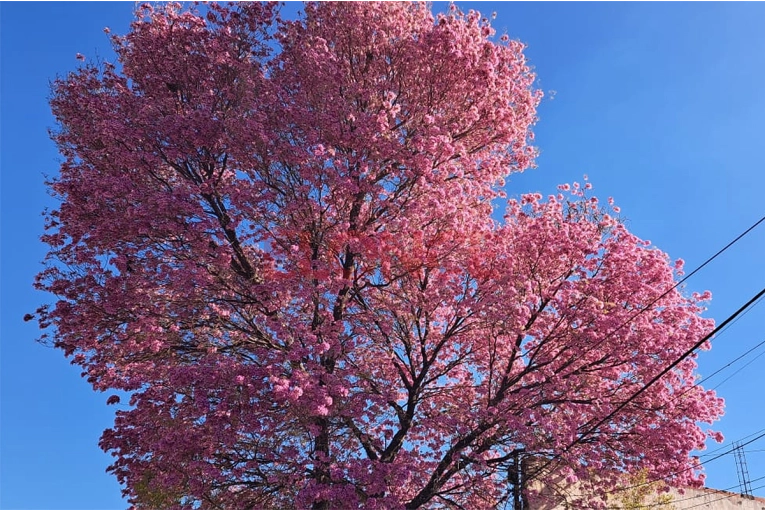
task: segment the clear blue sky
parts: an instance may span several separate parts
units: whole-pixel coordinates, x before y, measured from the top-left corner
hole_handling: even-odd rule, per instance
[[[553,92],[541,104],[536,135],[541,152],[538,169],[510,179],[508,190],[512,195],[528,191],[554,192],[556,184],[578,180],[587,173],[599,197],[613,196],[632,230],[693,268],[765,214],[765,4],[757,3],[585,3],[482,3],[476,7],[486,14],[496,11],[495,28],[528,44],[527,54],[536,69],[541,89]],[[0,509],[124,509],[117,481],[104,472],[111,459],[96,446],[102,430],[111,425],[113,409],[104,405],[108,395],[95,393],[60,353],[35,343],[38,332],[34,323],[23,323],[21,318],[47,298],[30,287],[45,252],[38,239],[42,231],[41,210],[54,204],[43,187],[43,174],[56,174],[59,158],[45,131],[54,124],[47,103],[49,80],[76,67],[75,53],[112,58],[104,27],[125,33],[134,3],[1,3],[1,90],[1,288]],[[711,290],[714,297],[708,314],[720,322],[765,285],[765,229],[763,225],[688,282],[689,291]],[[732,441],[765,428],[765,355],[720,386],[719,393],[727,399],[726,417],[716,426]],[[714,341],[712,352],[701,357],[701,374],[709,374],[765,338],[765,304],[760,304]],[[735,462],[730,454],[708,464],[708,486],[722,489],[737,485]],[[750,478],[765,477],[765,438],[746,447]],[[740,361],[709,382],[714,386],[743,365]],[[477,5],[462,1],[463,10]]]

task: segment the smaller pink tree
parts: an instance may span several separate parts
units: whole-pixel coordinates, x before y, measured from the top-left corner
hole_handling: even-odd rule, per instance
[[[695,360],[687,358],[661,382],[632,400],[632,394],[712,328],[712,322],[699,316],[707,296],[671,291],[652,307],[647,305],[672,285],[682,266],[635,236],[577,184],[546,198],[534,193],[507,202],[503,221],[491,219],[507,175],[530,166],[535,152],[528,144],[539,98],[519,42],[494,38],[490,24],[476,12],[433,15],[423,3],[309,3],[298,21],[281,21],[273,4],[208,5],[206,15],[174,5],[141,8],[128,36],[113,38],[121,66],[86,66],[54,84],[52,106],[61,128],[53,135],[66,161],[50,186],[62,204],[47,217],[48,265],[36,285],[58,296],[56,305],[39,309],[40,323],[99,391],[120,389],[133,394],[100,443],[116,457],[112,468],[134,508],[496,508],[511,496],[507,473],[519,451],[555,461],[537,478],[579,480],[593,498],[637,470],[681,484],[700,484],[704,476],[689,455],[709,436],[697,423],[714,421],[722,412],[722,400],[695,384]],[[630,404],[585,438],[581,435],[626,400]]]

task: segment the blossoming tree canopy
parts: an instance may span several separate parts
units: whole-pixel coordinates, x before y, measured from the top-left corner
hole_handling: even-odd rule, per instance
[[[119,63],[90,63],[54,83],[51,105],[60,126],[53,136],[64,158],[59,176],[48,184],[61,203],[47,218],[48,264],[36,283],[58,299],[37,313],[52,342],[77,363],[97,391],[121,390],[133,393],[100,443],[116,457],[111,468],[135,508],[495,508],[509,497],[508,468],[517,451],[555,460],[538,477],[596,478],[600,491],[637,469],[679,484],[699,484],[703,476],[689,454],[710,435],[697,425],[720,416],[722,401],[696,384],[691,357],[582,441],[581,436],[712,328],[700,314],[706,296],[672,291],[648,309],[648,304],[672,285],[682,267],[631,234],[580,187],[508,201],[503,221],[491,218],[507,176],[532,164],[531,127],[540,96],[519,42],[496,37],[486,18],[454,9],[434,17],[426,4],[396,3],[309,3],[299,21],[282,21],[274,4],[206,5],[202,13],[175,5],[140,8],[127,36],[113,38]]]

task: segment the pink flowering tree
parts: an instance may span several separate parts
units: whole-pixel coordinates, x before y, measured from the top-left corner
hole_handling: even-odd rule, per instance
[[[595,496],[639,470],[678,484],[699,484],[704,477],[689,455],[711,434],[697,425],[720,417],[722,400],[695,384],[695,361],[690,358],[586,437],[581,436],[713,327],[700,313],[708,296],[670,292],[652,307],[648,304],[673,284],[682,266],[634,236],[581,186],[563,187],[547,198],[534,193],[503,201],[503,179],[532,165],[531,127],[541,96],[518,42],[496,37],[486,18],[456,10],[434,17],[426,5],[405,3],[308,4],[299,21],[282,21],[273,4],[208,5],[204,14],[176,6],[141,7],[128,35],[113,38],[120,63],[88,64],[54,83],[51,104],[60,126],[53,136],[64,158],[59,176],[48,184],[61,205],[47,216],[48,262],[36,285],[56,295],[56,304],[38,309],[40,324],[98,391],[121,390],[132,395],[100,442],[116,459],[111,467],[134,508],[200,509],[291,508],[495,508],[512,498],[508,474],[519,452],[547,460],[546,469],[527,475],[536,480],[577,480]],[[501,222],[492,210],[499,205],[506,208]]]

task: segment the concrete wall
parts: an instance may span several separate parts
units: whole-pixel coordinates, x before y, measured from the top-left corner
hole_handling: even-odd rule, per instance
[[[611,510],[623,509],[626,501],[633,500],[627,507],[632,510],[765,510],[765,497],[748,497],[737,493],[707,488],[694,489],[688,488],[681,490],[671,488],[668,493],[657,494],[658,486],[650,487],[639,479],[633,481],[629,487],[635,487],[629,492],[620,494],[612,492],[606,502],[606,509]],[[582,502],[582,486],[577,483],[571,484],[562,479],[548,478],[545,484],[533,481],[528,485],[530,490],[528,504],[529,510],[588,510],[588,505]],[[523,467],[524,471],[529,470],[531,473],[542,460],[527,458]]]
[[[680,494],[676,491],[671,491],[673,498],[671,505],[675,510],[765,510],[765,499],[757,497],[753,499],[748,498],[739,494],[717,490],[705,488],[701,489],[686,489],[684,494]]]
[[[673,488],[669,493],[670,499],[665,503],[659,503],[655,496],[651,495],[647,496],[639,508],[649,510],[765,510],[765,498],[748,498],[740,494],[705,488],[700,489],[685,489],[683,494]],[[585,510],[581,502],[577,502],[577,489],[569,487],[565,490],[548,486],[542,489],[540,493],[529,502],[530,510]],[[608,509],[616,510],[621,507],[619,501],[610,500],[606,503]]]

